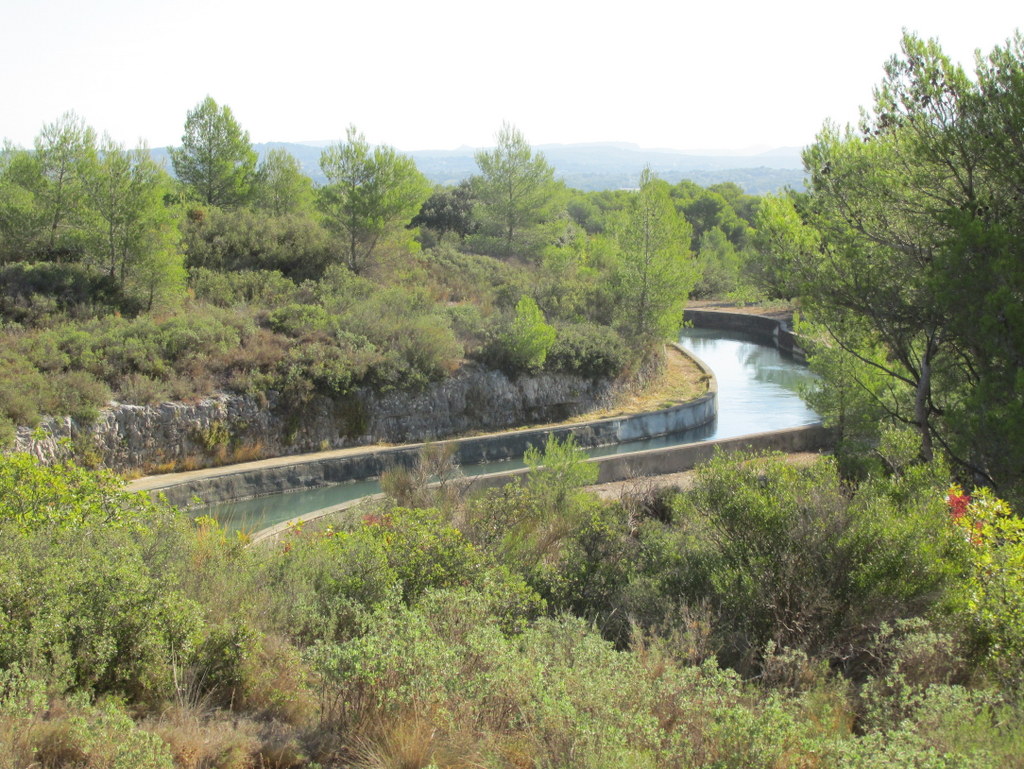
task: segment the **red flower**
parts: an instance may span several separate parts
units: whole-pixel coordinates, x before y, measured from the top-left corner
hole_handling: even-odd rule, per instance
[[[947,497],[947,504],[949,505],[951,518],[956,521],[963,517],[966,513],[971,497],[967,494],[956,494],[951,492]]]

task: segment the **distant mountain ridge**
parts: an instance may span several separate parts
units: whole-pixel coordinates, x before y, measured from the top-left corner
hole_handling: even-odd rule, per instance
[[[588,191],[635,187],[641,171],[648,165],[657,176],[673,184],[683,179],[688,179],[702,186],[733,181],[750,194],[764,194],[788,187],[802,190],[804,177],[799,148],[783,147],[750,154],[715,151],[683,151],[668,149],[648,149],[625,143],[602,143],[537,145],[534,149],[541,152],[567,186]],[[473,156],[480,149],[465,146],[450,150],[418,150],[403,153],[412,157],[423,174],[435,184],[454,184],[479,172]],[[253,145],[261,157],[270,149],[284,148],[298,160],[303,171],[319,185],[327,182],[318,165],[322,148],[335,142],[317,141],[300,143],[272,142]],[[169,160],[166,147],[152,150],[154,158]]]

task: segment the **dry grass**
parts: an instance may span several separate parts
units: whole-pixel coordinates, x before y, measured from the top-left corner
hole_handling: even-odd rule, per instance
[[[176,767],[183,769],[231,769],[249,766],[251,757],[259,750],[260,743],[257,724],[249,720],[233,718],[230,713],[208,714],[194,708],[178,707],[168,711],[153,721],[144,722],[143,727],[158,735],[169,745]]]
[[[142,727],[157,735],[168,744],[177,769],[295,769],[309,764],[309,757],[300,747],[298,730],[280,722],[259,720],[222,710],[207,710],[201,706],[195,707],[184,706],[169,709],[157,717],[143,722]]]
[[[665,364],[659,373],[644,383],[643,388],[624,392],[612,407],[589,412],[573,418],[571,422],[588,421],[664,409],[694,400],[708,391],[708,377],[692,359],[670,345],[666,349]]]

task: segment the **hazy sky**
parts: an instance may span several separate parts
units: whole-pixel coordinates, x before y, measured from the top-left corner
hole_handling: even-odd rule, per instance
[[[404,150],[490,146],[503,120],[516,124],[532,144],[611,141],[680,149],[741,149],[755,145],[788,146],[809,143],[826,118],[855,122],[859,105],[867,105],[886,59],[898,50],[902,28],[939,39],[947,53],[973,70],[973,51],[1004,43],[1024,21],[1014,0],[859,0],[846,4],[799,0],[662,0],[513,0],[505,3],[462,0],[293,0],[273,3],[260,0],[0,0],[0,136],[27,147],[42,125],[73,109],[95,128],[131,145],[141,138],[152,147],[179,144],[186,113],[208,95],[231,108],[254,142],[340,139],[352,122],[374,143],[387,143]]]

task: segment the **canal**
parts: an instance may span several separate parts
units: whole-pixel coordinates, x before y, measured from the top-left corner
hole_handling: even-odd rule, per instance
[[[620,454],[813,424],[819,421],[818,415],[808,407],[800,397],[800,389],[814,378],[805,365],[775,348],[756,341],[754,337],[737,332],[706,329],[685,329],[680,336],[680,344],[703,360],[715,372],[719,394],[717,419],[703,427],[671,435],[589,449],[588,454],[593,457]],[[318,510],[380,492],[377,480],[367,480],[213,505],[190,511],[194,515],[204,514],[214,516],[227,528],[254,531]],[[517,469],[524,466],[520,459],[462,467],[463,474],[469,476]]]

